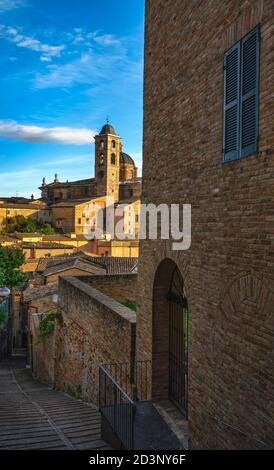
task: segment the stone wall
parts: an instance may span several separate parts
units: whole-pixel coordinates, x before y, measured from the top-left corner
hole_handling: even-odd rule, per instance
[[[72,246],[68,246],[64,245],[64,247],[59,246],[56,244],[57,245],[53,248],[50,244],[45,244],[43,248],[41,248],[35,244],[31,244],[34,245],[31,247],[27,245],[22,245],[22,250],[27,261],[29,258],[34,259],[38,259],[51,256],[53,257],[67,254],[68,255],[73,253],[78,250]]]
[[[24,311],[20,307],[21,291],[17,289],[13,288],[11,294],[11,306],[12,340],[12,349],[24,347]]]
[[[63,325],[58,327],[55,340],[55,386],[97,403],[98,399],[98,375],[99,365],[115,361],[133,361],[135,353],[135,331],[136,317],[135,313],[95,288],[76,278],[70,277],[61,277],[59,283],[59,295],[60,309],[63,319]],[[94,279],[93,285],[97,284]]]
[[[59,326],[56,322],[56,329],[52,334],[42,338],[39,335],[39,326],[42,316],[32,312],[29,316],[29,361],[34,377],[41,381],[50,385],[54,385],[55,380],[54,378],[55,356],[55,340],[56,330]]]
[[[40,313],[44,313],[50,310],[56,310],[57,306],[55,302],[53,302],[53,296],[51,293],[50,295],[42,297],[38,299],[33,300],[29,302],[27,306],[29,313],[33,313],[37,312]]]
[[[171,258],[179,268],[184,280],[189,310],[189,356],[188,416],[190,431],[190,446],[195,449],[235,449],[273,446],[274,426],[273,390],[274,378],[274,194],[273,111],[271,97],[273,89],[272,41],[273,3],[269,0],[183,2],[179,0],[147,0],[146,9],[145,81],[144,94],[144,126],[143,203],[187,203],[192,205],[192,248],[186,252],[173,251],[171,242],[166,240],[141,240],[140,248],[139,276],[140,280],[137,314],[137,339],[138,359],[153,359],[153,341],[156,324],[153,314],[153,285],[156,271],[162,260]],[[261,25],[259,154],[226,164],[222,164],[223,59],[225,51],[260,22]]]
[[[137,281],[137,274],[114,274],[110,275],[83,276],[79,277],[79,279],[119,302],[123,303],[127,300],[136,300],[137,296],[137,290],[138,286]]]

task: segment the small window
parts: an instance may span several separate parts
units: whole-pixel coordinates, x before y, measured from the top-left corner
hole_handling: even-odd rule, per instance
[[[259,96],[259,25],[249,33],[224,54],[224,106],[223,129],[223,159],[225,162],[242,158],[257,153],[258,147],[258,132],[259,124],[258,120]]]
[[[115,154],[112,154],[111,157],[111,164],[114,165],[116,164],[116,158]]]
[[[78,218],[78,223],[80,226],[81,222],[81,218]]]
[[[100,143],[100,148],[103,149],[104,149],[104,147],[105,145],[103,140],[101,140]]]
[[[111,146],[113,150],[114,149],[116,148],[116,144],[115,140],[112,140]]]
[[[103,165],[104,163],[104,154],[101,154],[99,157],[99,165]]]

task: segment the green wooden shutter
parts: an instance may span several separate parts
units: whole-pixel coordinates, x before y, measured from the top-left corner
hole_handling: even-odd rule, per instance
[[[225,54],[224,59],[224,107],[223,130],[223,157],[224,161],[228,161],[236,159],[239,157],[239,123],[240,107],[239,103],[240,93],[240,42],[238,42]]]
[[[259,27],[257,27],[241,40],[241,88],[240,111],[240,158],[257,152],[258,140],[258,119],[259,97]]]

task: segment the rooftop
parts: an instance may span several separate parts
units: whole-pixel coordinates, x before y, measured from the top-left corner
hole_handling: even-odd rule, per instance
[[[23,298],[24,302],[28,302],[51,295],[56,294],[58,291],[58,284],[56,283],[49,283],[47,285],[35,288],[33,287],[28,288],[24,291],[23,292]]]
[[[94,200],[96,198],[93,198],[89,197],[89,198],[65,201],[62,201],[51,205],[51,207],[73,207],[78,205],[85,204]]]
[[[104,125],[101,130],[99,135],[108,135],[106,134],[116,135],[116,133],[113,126],[107,122],[108,123]]]
[[[41,189],[53,187],[62,187],[74,185],[90,184],[95,183],[95,178],[87,178],[89,179],[78,180],[70,182],[68,181],[64,182],[54,181],[48,184],[46,184],[42,185],[39,189]]]
[[[72,245],[62,244],[58,243],[50,242],[52,243],[40,241],[38,242],[23,242],[20,246],[23,248],[28,248],[47,249],[70,249],[74,250],[76,248]]]
[[[46,268],[43,274],[46,277],[50,275],[66,271],[67,270],[75,268],[88,273],[93,274],[104,274],[105,270],[103,266],[100,266],[86,260],[86,259],[77,258],[75,259],[70,259],[62,263],[59,263],[56,265],[51,266]]]

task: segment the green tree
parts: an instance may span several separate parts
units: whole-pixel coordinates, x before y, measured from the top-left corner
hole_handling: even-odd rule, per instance
[[[16,232],[14,231],[25,233],[32,233],[36,232],[48,235],[54,234],[55,232],[52,226],[41,219],[26,218],[21,215],[14,217],[9,219],[8,230],[10,232]]]
[[[21,272],[20,267],[24,264],[25,258],[23,252],[19,249],[13,249],[0,247],[0,287],[20,287],[26,279],[27,275]]]

